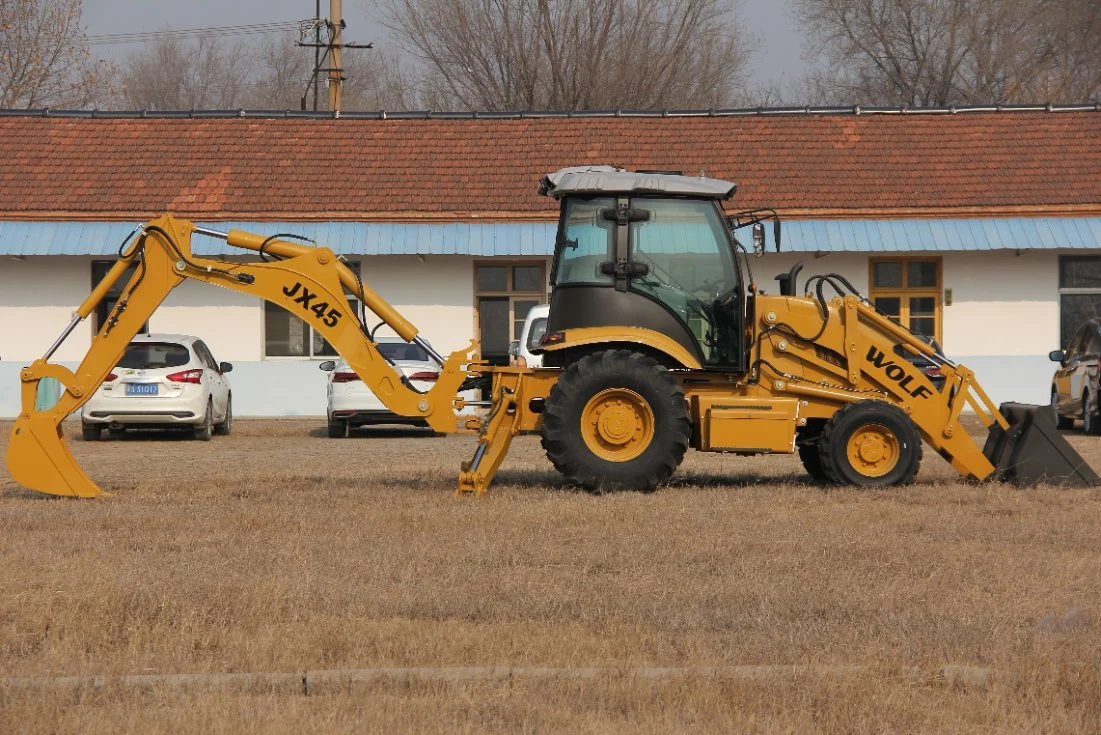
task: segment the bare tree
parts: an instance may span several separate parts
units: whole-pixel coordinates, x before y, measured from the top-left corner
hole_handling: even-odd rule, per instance
[[[0,108],[52,106],[57,107],[85,107],[102,93],[110,78],[112,70],[109,65],[96,65],[91,59],[81,25],[82,0],[0,0]]]
[[[212,36],[203,36],[191,44],[168,36],[132,54],[124,61],[118,85],[117,104],[132,109],[168,110],[191,109],[299,109],[311,78],[314,58],[312,49],[298,47],[292,34],[254,45],[230,44]],[[344,109],[405,109],[404,79],[396,62],[374,50],[358,50],[344,55],[345,82]],[[321,110],[327,107],[327,94],[320,94]],[[319,78],[323,86],[328,74],[322,73]],[[311,93],[305,102],[311,107]]]
[[[171,36],[148,44],[128,57],[123,64],[119,82],[120,101],[125,106],[135,109],[165,110],[170,109],[230,109],[238,107],[243,100],[250,75],[248,50],[242,46],[224,46],[215,37],[203,35],[190,44]]]
[[[1089,99],[1098,95],[1101,60],[1098,31],[1101,27],[1101,5],[1092,0],[797,0],[798,16],[811,37],[811,51],[828,61],[827,69],[815,75],[816,97],[872,104],[927,106],[975,103]]]
[[[383,21],[421,62],[417,81],[422,99],[442,105],[485,110],[708,107],[732,104],[744,89],[749,51],[742,29],[733,22],[737,0],[385,0]]]

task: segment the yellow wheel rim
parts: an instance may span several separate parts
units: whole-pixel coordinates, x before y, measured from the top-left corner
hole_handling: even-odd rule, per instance
[[[654,436],[654,415],[647,401],[634,391],[622,388],[610,388],[599,392],[590,399],[583,410],[581,420],[581,433],[587,448],[602,459],[615,462],[626,462],[639,456],[650,444]]]
[[[898,438],[889,428],[879,424],[867,424],[857,429],[849,438],[846,449],[849,462],[856,471],[866,477],[881,477],[892,471],[898,464],[901,454]]]

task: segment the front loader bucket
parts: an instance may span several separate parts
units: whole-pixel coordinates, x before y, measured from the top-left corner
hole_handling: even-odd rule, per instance
[[[1010,425],[1005,431],[996,423],[992,425],[984,449],[984,454],[995,467],[994,478],[1028,486],[1044,483],[1067,486],[1095,486],[1101,484],[1101,479],[1060,434],[1055,425],[1051,407],[1016,403],[1005,403],[1000,406],[1000,411]]]
[[[42,493],[63,496],[92,498],[100,495],[100,490],[79,467],[65,442],[59,423],[50,412],[36,412],[19,416],[12,430],[6,456],[7,468],[14,480],[29,489]]]

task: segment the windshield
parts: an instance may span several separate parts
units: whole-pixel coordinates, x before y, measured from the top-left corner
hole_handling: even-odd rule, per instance
[[[632,222],[630,233],[631,261],[647,265],[647,274],[631,277],[631,287],[663,303],[687,325],[699,344],[708,363],[720,363],[734,358],[730,348],[737,336],[725,334],[728,325],[719,325],[722,318],[717,312],[716,298],[738,288],[739,279],[735,260],[720,213],[712,202],[686,199],[634,198],[630,206],[648,212],[645,221]]]
[[[539,347],[541,338],[546,334],[547,324],[547,317],[540,317],[533,320],[527,341],[526,347],[529,352]]]
[[[378,350],[385,357],[392,361],[416,361],[429,362],[430,358],[423,348],[416,344],[396,343],[383,342],[378,344]]]
[[[118,367],[132,369],[151,369],[177,367],[185,365],[190,362],[191,357],[187,346],[174,343],[148,342],[130,343],[126,348],[124,355],[118,364]]]

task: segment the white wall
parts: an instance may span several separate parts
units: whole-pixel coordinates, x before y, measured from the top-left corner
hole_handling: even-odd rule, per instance
[[[948,356],[971,367],[995,401],[1047,402],[1053,368],[1045,354],[1058,346],[1057,253],[1045,252],[984,251],[943,254],[943,285],[953,291],[953,305],[944,307],[943,327],[944,347]],[[229,291],[189,281],[174,291],[149,322],[152,331],[194,333],[204,337],[218,359],[235,363],[232,381],[237,415],[320,415],[324,410],[324,374],[316,368],[317,360],[262,359],[263,321],[262,301]],[[11,417],[18,412],[18,369],[41,355],[69,322],[71,312],[90,291],[90,258],[71,256],[29,257],[24,262],[0,259],[0,417]],[[362,278],[418,327],[441,353],[464,348],[474,335],[473,257],[453,256],[374,256],[363,259]],[[750,261],[758,286],[773,294],[778,290],[774,276],[801,260],[805,267],[799,278],[800,291],[810,274],[838,272],[862,292],[868,292],[867,253],[834,253],[819,259],[808,253],[772,253]],[[84,354],[91,340],[91,325],[81,325],[54,358],[72,368]]]
[[[325,374],[316,368],[320,360],[263,357],[263,302],[259,298],[188,280],[175,289],[149,320],[150,331],[199,335],[205,340],[218,360],[235,364],[230,376],[236,415],[322,415],[325,407]],[[14,416],[19,410],[19,368],[42,355],[69,322],[73,311],[91,290],[91,258],[71,256],[30,257],[21,262],[8,259],[0,260],[0,417]],[[362,279],[420,329],[422,334],[443,354],[466,347],[474,336],[473,258],[463,256],[375,256],[362,258]],[[84,357],[93,335],[90,321],[79,326],[52,359],[72,369]],[[369,326],[378,323],[368,315]]]
[[[425,255],[422,261],[414,256],[372,256],[361,260],[361,276],[365,284],[372,287],[407,319],[419,328],[423,336],[442,354],[465,348],[474,336],[474,258],[463,256]]]

